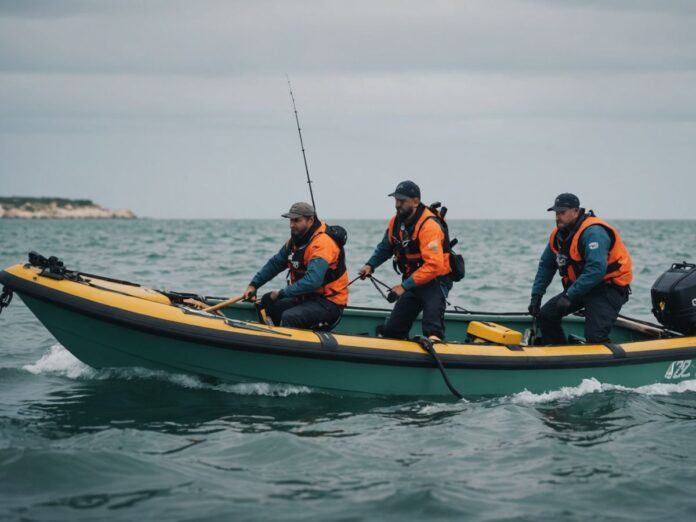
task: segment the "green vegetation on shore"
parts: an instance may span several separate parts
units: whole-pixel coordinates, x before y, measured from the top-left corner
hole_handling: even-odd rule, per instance
[[[82,207],[95,206],[91,199],[72,199],[62,198],[40,197],[22,197],[18,196],[4,197],[0,196],[0,205],[5,204],[19,207],[25,205],[39,205],[44,206],[54,203],[59,207],[65,207],[69,205],[73,207]]]
[[[0,218],[35,219],[51,219],[118,218],[124,218],[131,219],[136,217],[131,210],[124,209],[114,210],[102,207],[89,199],[75,199],[52,197],[36,197],[12,196],[10,197],[0,197]]]

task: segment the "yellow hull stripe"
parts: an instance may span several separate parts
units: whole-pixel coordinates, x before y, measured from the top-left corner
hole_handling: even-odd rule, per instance
[[[6,269],[8,273],[35,284],[97,303],[154,318],[216,330],[227,331],[260,338],[277,338],[275,334],[248,330],[227,325],[222,320],[184,313],[180,308],[172,306],[167,297],[149,288],[126,285],[88,277],[92,283],[113,291],[104,290],[65,279],[57,280],[40,276],[38,268],[18,264]],[[518,351],[511,351],[506,346],[474,344],[452,344],[445,343],[435,345],[439,354],[498,357],[510,359],[536,357],[553,357],[595,355],[612,355],[611,350],[603,345],[580,345],[533,347],[526,347]],[[423,349],[415,342],[360,336],[334,334],[339,346],[343,346],[399,352],[424,353]],[[633,342],[619,345],[628,353],[663,350],[667,351],[696,346],[696,336]],[[271,330],[288,335],[287,339],[320,345],[319,338],[313,331],[278,327],[267,327]]]

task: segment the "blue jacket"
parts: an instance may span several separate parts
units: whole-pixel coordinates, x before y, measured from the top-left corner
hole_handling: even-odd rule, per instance
[[[577,280],[566,289],[566,295],[572,300],[583,296],[601,283],[606,272],[608,255],[611,244],[611,240],[608,233],[602,226],[592,225],[583,231],[579,239],[581,249],[584,253],[584,268]],[[547,243],[540,259],[532,290],[532,295],[543,295],[558,269],[556,258]]]
[[[393,248],[389,240],[389,230],[385,231],[382,241],[376,246],[376,247],[372,255],[366,264],[372,267],[373,271],[393,256]],[[417,286],[412,277],[409,277],[400,283],[405,290],[411,290]]]
[[[305,294],[312,293],[322,286],[326,273],[329,268],[329,264],[323,259],[319,258],[314,258],[309,262],[305,275],[293,284],[287,286],[279,292],[281,297],[296,297]],[[267,262],[257,273],[252,280],[250,285],[258,289],[279,274],[288,268],[288,257],[290,253],[285,243],[278,252],[272,257]]]

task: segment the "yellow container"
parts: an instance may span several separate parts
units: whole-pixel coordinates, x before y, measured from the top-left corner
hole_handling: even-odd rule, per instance
[[[485,322],[471,321],[467,329],[467,334],[475,341],[482,341],[508,345],[517,345],[521,343],[522,339],[522,333],[520,332],[495,323]]]

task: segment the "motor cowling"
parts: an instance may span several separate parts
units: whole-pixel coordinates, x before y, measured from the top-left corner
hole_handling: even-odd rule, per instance
[[[696,334],[696,264],[684,262],[674,264],[656,280],[651,289],[652,311],[658,321],[667,328],[688,335]]]

